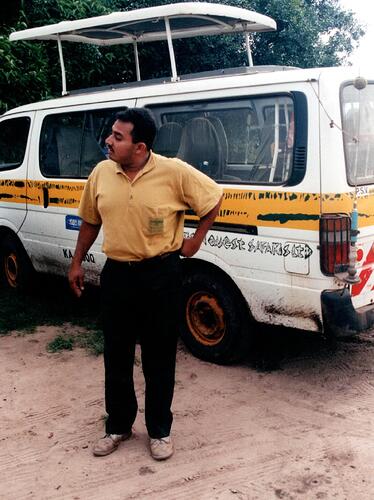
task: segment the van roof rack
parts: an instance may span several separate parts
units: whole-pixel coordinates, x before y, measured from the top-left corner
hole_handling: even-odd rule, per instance
[[[246,9],[218,4],[202,2],[185,2],[116,13],[72,21],[65,21],[55,24],[14,32],[9,37],[10,41],[27,40],[57,40],[62,74],[62,95],[67,95],[65,69],[62,48],[62,41],[80,42],[104,46],[120,44],[133,44],[134,48],[137,81],[141,80],[138,50],[138,43],[167,40],[171,66],[171,81],[179,80],[177,72],[172,39],[221,34],[245,33],[249,67],[253,65],[250,44],[250,33],[276,30],[276,23],[272,18]]]
[[[200,72],[180,75],[179,80],[182,81],[211,78],[222,76],[233,76],[275,72],[294,70],[299,68],[294,66],[274,65],[260,65],[251,67],[245,66]],[[167,83],[166,77],[160,77],[142,81],[126,82],[93,87],[71,90],[68,95],[76,95],[97,92],[102,92],[127,88],[140,87],[158,84]]]

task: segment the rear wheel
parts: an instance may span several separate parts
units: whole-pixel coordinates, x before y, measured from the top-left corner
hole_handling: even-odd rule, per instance
[[[1,281],[6,287],[14,289],[23,289],[31,285],[33,274],[33,267],[23,247],[17,238],[11,235],[5,235],[0,243],[0,277]]]
[[[182,292],[182,339],[194,355],[204,360],[221,364],[225,364],[236,361],[246,354],[249,338],[249,314],[243,298],[238,290],[230,280],[220,273],[209,268],[188,270],[185,276]]]

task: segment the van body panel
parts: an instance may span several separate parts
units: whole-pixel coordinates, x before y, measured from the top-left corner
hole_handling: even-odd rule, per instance
[[[317,242],[313,242],[313,231],[295,231],[295,241],[286,240],[289,233],[286,229],[276,229],[270,239],[257,236],[216,231],[210,231],[203,244],[202,249],[197,256],[215,264],[226,272],[239,287],[247,301],[252,315],[257,321],[275,324],[285,324],[296,328],[317,331],[322,331],[322,319],[320,295],[323,286],[334,286],[334,279],[323,276],[319,267],[319,255]],[[290,261],[294,267],[298,264],[302,266],[302,273],[299,267],[290,272],[286,272]],[[185,233],[188,238],[194,230],[186,228]],[[207,260],[206,249],[209,250],[210,256]],[[303,272],[307,265],[308,273]],[[212,251],[216,251],[216,259]]]

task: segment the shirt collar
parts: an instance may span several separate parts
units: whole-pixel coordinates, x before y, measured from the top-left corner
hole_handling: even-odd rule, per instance
[[[154,169],[156,165],[154,154],[151,149],[150,151],[150,155],[147,162],[144,166],[142,170],[138,173],[134,180],[139,179],[141,176]],[[120,164],[113,162],[114,164],[116,173],[119,174],[126,175],[122,168]]]

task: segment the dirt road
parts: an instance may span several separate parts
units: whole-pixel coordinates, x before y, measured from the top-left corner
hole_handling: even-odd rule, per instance
[[[140,402],[140,412],[135,425],[136,436],[121,446],[117,452],[105,458],[93,458],[90,450],[92,442],[103,433],[103,378],[102,359],[88,354],[82,349],[54,354],[47,353],[46,344],[58,333],[56,328],[41,327],[35,334],[19,336],[15,333],[0,338],[1,365],[0,498],[4,500],[43,499],[95,500],[156,499],[226,500],[311,499],[339,499],[370,500],[374,498],[374,332],[364,335],[360,342],[343,343],[333,350],[323,342],[307,336],[285,336],[276,349],[281,358],[281,368],[267,373],[248,363],[226,367],[212,365],[195,359],[181,346],[178,355],[174,434],[177,453],[165,463],[153,462],[148,453],[143,408],[144,388],[140,366],[136,366],[136,384]]]

